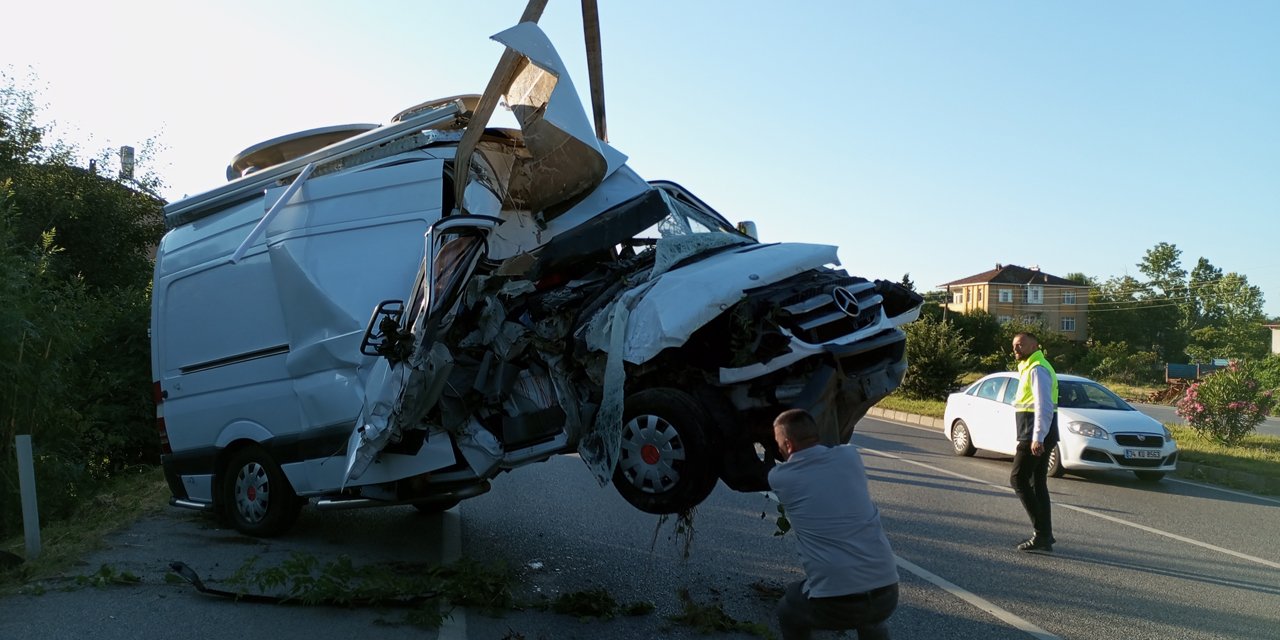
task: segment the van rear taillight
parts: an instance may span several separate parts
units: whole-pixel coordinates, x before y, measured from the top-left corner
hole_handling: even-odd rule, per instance
[[[162,454],[173,454],[168,435],[164,415],[164,399],[165,395],[159,381],[153,382],[153,396],[156,407],[156,427],[160,441]]]

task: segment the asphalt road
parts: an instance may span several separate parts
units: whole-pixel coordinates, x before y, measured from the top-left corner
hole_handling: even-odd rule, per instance
[[[1186,421],[1177,414],[1174,407],[1163,405],[1155,405],[1139,403],[1130,403],[1137,409],[1163,423],[1185,425]],[[1280,437],[1280,418],[1274,417],[1268,417],[1254,431],[1259,434]]]
[[[139,640],[170,637],[306,639],[345,637],[472,639],[706,638],[667,619],[682,609],[677,593],[684,587],[698,603],[717,604],[737,620],[763,623],[776,631],[772,601],[758,593],[800,578],[791,535],[775,537],[774,504],[763,494],[741,494],[719,487],[695,513],[688,558],[674,523],[631,509],[610,487],[598,488],[579,459],[564,456],[499,478],[492,491],[439,516],[423,516],[406,507],[346,512],[307,512],[291,535],[269,542],[242,537],[190,512],[169,509],[111,538],[110,547],[92,556],[75,572],[89,575],[102,564],[139,575],[142,584],[97,589],[66,581],[41,594],[0,598],[0,637],[37,640],[76,637]],[[1011,547],[1028,533],[1027,517],[1007,487],[1009,458],[980,453],[975,458],[956,458],[938,431],[865,419],[853,440],[863,451],[873,493],[899,560],[903,598],[890,626],[897,638],[1266,638],[1280,630],[1280,549],[1273,541],[1280,524],[1280,501],[1168,478],[1150,486],[1121,471],[1050,480],[1058,545],[1052,555],[1020,554]],[[249,557],[258,557],[258,567],[279,564],[295,550],[324,558],[347,554],[358,564],[392,561],[435,562],[459,556],[512,566],[525,596],[603,589],[622,602],[649,600],[658,608],[647,616],[590,622],[531,609],[493,618],[462,610],[438,633],[403,625],[402,611],[312,608],[240,603],[208,597],[165,579],[167,562],[183,559],[212,583],[223,581]],[[750,635],[721,633],[710,637],[745,639]]]

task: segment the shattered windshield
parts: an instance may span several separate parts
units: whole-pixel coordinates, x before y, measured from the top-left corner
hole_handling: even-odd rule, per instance
[[[722,227],[717,220],[678,200],[663,191],[663,197],[670,211],[667,217],[658,223],[657,230],[661,237],[667,237],[702,233],[737,232]]]
[[[716,213],[694,203],[696,198],[677,186],[669,187],[664,184],[656,185],[668,211],[667,215],[656,224],[637,234],[635,238],[648,240],[651,245],[659,239],[705,234],[727,235],[738,240],[750,242],[750,238],[740,232],[726,220]]]

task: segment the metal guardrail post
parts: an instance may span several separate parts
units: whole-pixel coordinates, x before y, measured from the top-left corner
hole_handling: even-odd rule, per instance
[[[17,435],[15,439],[21,500],[27,557],[29,561],[38,557],[41,551],[41,543],[32,448],[30,435]]]

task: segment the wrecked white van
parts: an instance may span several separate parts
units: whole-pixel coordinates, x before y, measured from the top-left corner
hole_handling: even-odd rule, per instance
[[[921,297],[891,282],[869,280],[840,271],[834,246],[759,243],[674,182],[645,181],[626,165],[625,156],[597,138],[560,60],[536,24],[523,23],[494,37],[512,51],[492,82],[520,123],[520,131],[485,127],[498,94],[438,100],[407,110],[383,125],[348,125],[297,133],[256,145],[233,159],[226,185],[165,207],[170,230],[159,247],[154,278],[152,352],[164,468],[177,506],[220,511],[243,533],[272,536],[289,528],[304,502],[327,508],[413,503],[425,510],[444,509],[487,490],[494,476],[556,455],[577,452],[602,484],[611,481],[627,502],[649,513],[673,513],[695,507],[721,479],[736,491],[760,490],[773,459],[772,418],[786,407],[807,407],[821,420],[826,442],[845,441],[868,408],[898,386],[905,369],[903,324],[918,316]]]

